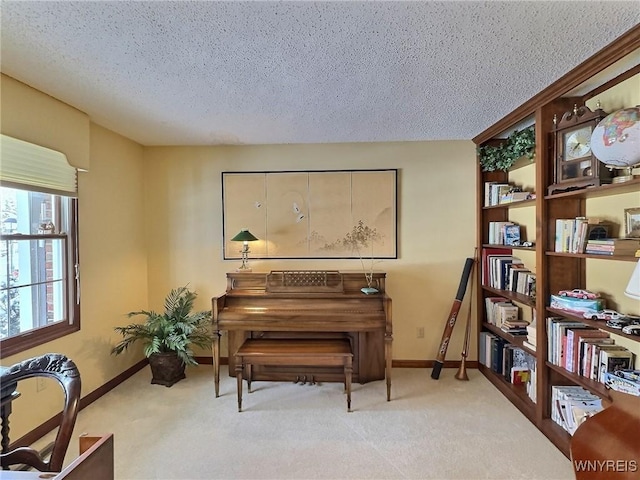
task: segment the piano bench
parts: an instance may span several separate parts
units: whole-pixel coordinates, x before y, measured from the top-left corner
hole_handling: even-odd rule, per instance
[[[240,413],[242,406],[242,385],[244,366],[248,367],[249,374],[247,379],[249,392],[251,387],[251,365],[288,366],[311,366],[315,367],[344,366],[344,384],[347,397],[347,411],[351,412],[351,383],[353,367],[353,354],[349,340],[345,339],[246,339],[235,354],[236,364],[235,368],[237,381],[238,410]]]

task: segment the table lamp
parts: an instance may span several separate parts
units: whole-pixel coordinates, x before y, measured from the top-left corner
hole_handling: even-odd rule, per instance
[[[240,267],[235,271],[239,272],[251,272],[251,269],[248,265],[248,259],[249,247],[248,242],[259,240],[247,230],[249,229],[242,229],[238,234],[231,239],[231,241],[243,241],[243,246],[241,251],[242,259],[242,263]]]
[[[624,293],[626,296],[636,300],[640,300],[640,259],[634,269]]]

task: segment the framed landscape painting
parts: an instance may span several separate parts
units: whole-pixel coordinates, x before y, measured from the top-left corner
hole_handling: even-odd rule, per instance
[[[257,172],[222,172],[224,259],[240,259],[239,243],[230,240],[244,228],[259,239],[251,243],[251,258],[397,258],[397,169],[380,170],[344,170]]]
[[[631,208],[625,209],[625,237],[630,238],[640,238],[640,206],[635,208]]]

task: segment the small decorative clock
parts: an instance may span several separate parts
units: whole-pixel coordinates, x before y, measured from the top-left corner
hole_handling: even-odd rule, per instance
[[[548,187],[548,193],[551,194],[599,185],[611,182],[612,172],[601,164],[594,155],[591,148],[591,139],[593,130],[600,121],[608,114],[598,107],[594,112],[586,106],[579,107],[575,105],[573,110],[565,113],[559,122],[554,116],[554,183]]]

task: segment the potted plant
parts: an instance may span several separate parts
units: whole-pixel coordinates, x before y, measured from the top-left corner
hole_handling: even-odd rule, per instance
[[[113,348],[111,353],[117,355],[123,352],[132,344],[139,341],[143,343],[145,356],[149,359],[149,363],[152,371],[152,384],[159,384],[169,387],[185,377],[185,368],[187,364],[197,365],[191,346],[196,345],[203,348],[210,346],[213,338],[210,329],[211,311],[202,311],[192,313],[194,301],[197,295],[184,286],[172,290],[165,299],[163,313],[143,310],[131,312],[127,314],[129,318],[140,315],[146,317],[144,323],[135,323],[120,327],[115,327],[115,331],[121,334],[124,338]]]
[[[497,146],[491,145],[486,145],[478,148],[479,157],[480,163],[484,172],[496,171],[497,170],[506,171],[513,166],[518,159],[525,157],[532,161],[535,154],[535,132],[533,126],[519,131],[516,130],[507,138],[505,142]]]

